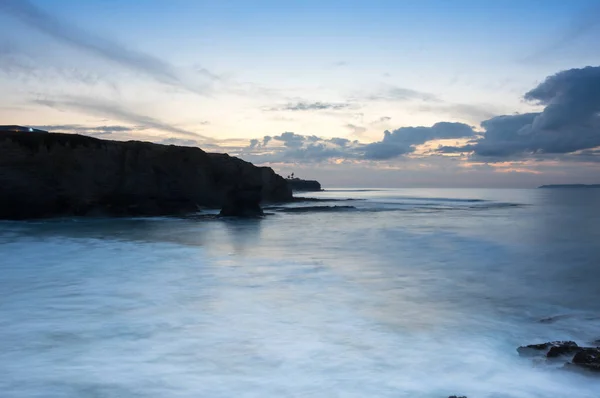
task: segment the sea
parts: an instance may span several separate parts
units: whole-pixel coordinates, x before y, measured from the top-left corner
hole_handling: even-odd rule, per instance
[[[563,363],[520,357],[515,349],[521,345],[568,339],[587,346],[600,338],[600,189],[343,189],[303,194],[313,200],[265,207],[266,217],[251,219],[218,218],[211,212],[177,218],[61,219],[25,222],[0,222],[0,398],[405,398],[446,398],[452,395],[479,398],[600,398],[600,377],[563,370]]]

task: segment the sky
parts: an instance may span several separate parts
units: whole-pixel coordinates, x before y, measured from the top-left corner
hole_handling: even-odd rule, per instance
[[[382,187],[528,187],[553,183],[600,183],[600,7],[600,0],[546,1],[481,0],[363,1],[252,1],[154,0],[138,1],[100,0],[0,0],[0,124],[33,126],[55,132],[76,133],[114,140],[144,140],[166,144],[197,146],[210,152],[226,152],[258,165],[271,166],[279,173],[319,179],[325,186]]]

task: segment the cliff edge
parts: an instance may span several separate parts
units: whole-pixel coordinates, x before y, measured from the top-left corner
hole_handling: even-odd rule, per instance
[[[47,217],[101,215],[114,216],[168,215],[195,212],[201,207],[221,208],[235,195],[245,196],[245,192],[258,192],[260,202],[284,202],[292,199],[292,192],[285,179],[275,173],[271,168],[255,166],[240,159],[224,154],[207,153],[198,148],[156,144],[136,141],[118,142],[71,134],[47,133],[24,133],[2,132],[0,136],[0,219],[27,219]]]

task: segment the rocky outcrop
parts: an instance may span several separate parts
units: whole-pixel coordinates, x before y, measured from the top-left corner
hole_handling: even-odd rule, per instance
[[[563,355],[573,354],[581,349],[574,341],[556,341],[545,343],[522,346],[517,349],[518,353],[522,356],[538,356],[542,355],[548,358],[554,358]]]
[[[529,345],[520,347],[517,350],[521,356],[543,356],[548,360],[554,362],[561,358],[566,361],[565,368],[573,370],[583,370],[596,372],[600,373],[600,347],[581,347],[572,341],[556,341],[546,343]]]
[[[584,348],[576,353],[569,365],[586,370],[596,372],[600,372],[600,348]]]
[[[223,154],[211,154],[194,147],[169,146],[137,141],[118,142],[71,134],[13,133],[4,131],[0,136],[0,219],[26,219],[61,216],[107,215],[112,216],[167,215],[195,212],[201,207],[220,208],[231,202],[232,192],[237,192],[239,206],[245,199],[251,199],[251,208],[257,202],[284,202],[292,199],[292,194],[286,180],[267,167],[257,167],[245,161]],[[251,198],[242,194],[248,187],[254,194]]]
[[[264,215],[263,211],[260,205],[261,197],[261,186],[235,186],[227,195],[219,216],[234,217],[256,217]]]
[[[287,178],[288,186],[294,191],[322,191],[321,185],[318,181],[314,180],[305,180],[297,178]]]

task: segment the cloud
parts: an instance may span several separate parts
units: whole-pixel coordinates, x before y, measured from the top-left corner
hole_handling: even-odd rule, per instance
[[[0,10],[14,17],[23,23],[30,29],[34,29],[60,42],[110,61],[136,72],[144,74],[162,83],[199,93],[200,91],[183,81],[173,66],[158,57],[128,48],[118,43],[83,30],[46,12],[27,0],[1,0],[0,5]]]
[[[273,136],[272,139],[283,142],[285,147],[292,148],[298,148],[303,146],[304,142],[308,140],[309,137],[291,132],[285,132],[278,136]]]
[[[366,132],[367,130],[365,127],[359,126],[352,124],[346,124],[345,127],[351,130],[353,135],[358,136],[359,136]]]
[[[485,131],[480,137],[463,150],[472,150],[476,156],[500,158],[547,154],[565,154],[600,147],[600,67],[586,67],[563,71],[549,77],[536,87],[525,94],[524,99],[546,106],[542,112],[499,116],[492,118],[481,123]]]
[[[108,117],[141,126],[145,128],[151,128],[180,135],[192,137],[198,139],[210,140],[209,138],[193,132],[180,128],[176,127],[154,118],[132,112],[113,103],[106,103],[99,101],[86,98],[72,97],[65,97],[60,100],[33,100],[34,103],[47,106],[59,110],[66,108],[88,114]]]
[[[249,145],[241,151],[240,155],[249,160],[260,163],[290,163],[299,162],[303,163],[320,162],[333,159],[337,161],[342,160],[360,161],[365,160],[369,161],[388,160],[406,154],[414,152],[416,146],[432,140],[455,138],[473,137],[475,133],[471,127],[465,124],[459,123],[442,122],[429,127],[405,127],[392,131],[385,131],[383,140],[377,142],[366,144],[340,137],[323,138],[312,135],[304,135],[291,132],[286,132],[277,136],[273,136],[272,140],[280,142],[284,145],[267,147],[258,139],[250,140]]]
[[[249,147],[252,148],[256,148],[260,146],[260,141],[257,139],[252,139],[251,138]]]
[[[401,102],[415,100],[420,100],[428,102],[436,102],[441,101],[435,95],[428,93],[406,88],[394,86],[388,86],[376,93],[367,96],[366,100],[381,101],[399,101]]]
[[[421,111],[437,113],[444,113],[456,118],[462,118],[470,121],[479,122],[483,120],[491,118],[499,114],[493,107],[480,105],[454,103],[440,102],[436,103],[431,103],[419,105],[418,108]]]
[[[382,141],[372,143],[365,146],[364,158],[374,160],[385,160],[389,159],[413,152],[416,146],[433,140],[444,139],[450,139],[470,137],[477,135],[471,126],[462,123],[440,122],[430,127],[403,127],[391,132],[386,130]]]
[[[311,111],[334,110],[340,110],[350,108],[352,107],[352,104],[346,103],[340,103],[318,102],[297,102],[295,103],[289,103],[281,106],[268,109],[268,110],[273,111]]]
[[[387,116],[383,116],[379,118],[371,123],[372,124],[386,123],[390,121],[391,119],[391,117]]]
[[[353,142],[348,139],[344,138],[335,138],[335,137],[328,140],[327,141],[337,146],[342,147],[346,147],[352,143]],[[356,140],[355,143],[357,143]]]
[[[64,132],[84,134],[93,134],[97,135],[104,134],[111,134],[115,132],[130,132],[140,130],[144,128],[135,128],[127,126],[117,125],[91,126],[85,126],[78,124],[67,124],[65,125],[44,125],[32,126],[35,128],[52,132]]]

